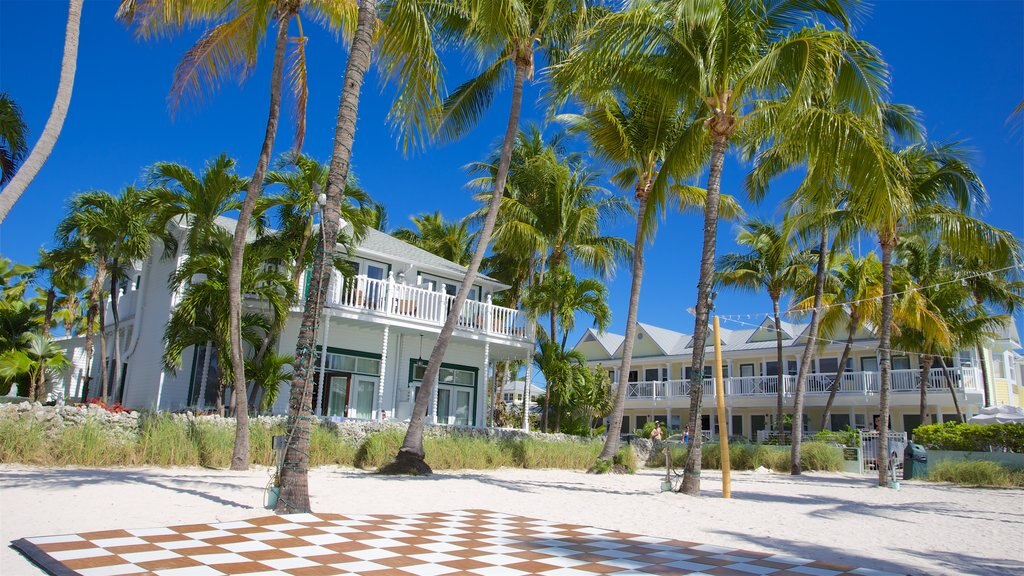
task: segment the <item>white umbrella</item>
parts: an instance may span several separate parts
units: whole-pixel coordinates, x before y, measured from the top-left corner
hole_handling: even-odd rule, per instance
[[[969,419],[968,423],[983,424],[1010,423],[1024,423],[1024,408],[1008,405],[1001,405],[983,408],[979,414]]]

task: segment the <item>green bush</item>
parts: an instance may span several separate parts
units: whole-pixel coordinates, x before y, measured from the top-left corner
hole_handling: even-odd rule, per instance
[[[1018,471],[1014,472],[994,462],[981,460],[948,461],[948,459],[930,467],[927,480],[938,482],[950,482],[958,484],[976,486],[1009,487],[1024,487],[1024,472]]]
[[[1024,424],[963,424],[956,422],[921,426],[913,431],[913,441],[923,445],[928,449],[956,451],[984,451],[1005,449],[1018,453],[1024,452]]]
[[[656,426],[656,421],[647,421],[643,427],[635,430],[634,435],[649,439],[651,438],[651,434]]]
[[[844,430],[836,431],[823,430],[815,434],[814,441],[829,444],[836,444],[848,447],[860,447],[860,434],[858,430],[847,426]]]

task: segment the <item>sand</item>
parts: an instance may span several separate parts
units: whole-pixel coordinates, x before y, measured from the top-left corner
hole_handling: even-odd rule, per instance
[[[652,469],[632,476],[593,476],[571,471],[509,469],[442,473],[429,478],[385,478],[350,469],[324,468],[311,472],[310,483],[314,511],[342,513],[399,513],[481,508],[562,522],[582,524],[737,548],[780,553],[906,574],[1024,574],[1024,491],[966,488],[912,481],[904,482],[900,491],[877,488],[868,476],[811,473],[798,478],[780,474],[734,473],[732,500],[720,499],[721,477],[716,471],[705,471],[702,499],[659,492],[660,474]],[[202,469],[43,469],[0,464],[0,535],[7,544],[16,538],[118,528],[136,528],[241,519],[267,514],[261,504],[270,469],[236,472]],[[41,573],[14,550],[6,546],[0,553],[0,574],[16,575]]]

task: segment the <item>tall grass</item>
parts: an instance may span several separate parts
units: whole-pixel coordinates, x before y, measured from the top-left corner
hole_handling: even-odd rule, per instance
[[[234,439],[234,428],[196,420],[180,420],[167,415],[146,415],[141,419],[138,434],[116,431],[94,420],[58,431],[50,430],[32,419],[0,418],[0,462],[53,466],[200,466],[223,468],[229,467]],[[530,438],[497,440],[479,437],[455,435],[424,439],[428,465],[437,470],[470,469],[494,469],[504,467],[573,469],[585,469],[595,461],[601,447],[600,442],[545,442]],[[333,427],[315,426],[310,430],[310,466],[337,465],[376,469],[390,462],[400,447],[404,436],[404,430],[391,430],[370,434],[359,447],[342,438]],[[283,424],[272,428],[254,425],[250,427],[250,455],[252,465],[276,465],[271,437],[284,434]]]
[[[778,472],[789,472],[791,468],[790,448],[786,446],[776,446],[760,444],[730,444],[730,465],[732,470],[753,470],[762,466]],[[843,464],[841,448],[817,442],[804,442],[801,447],[801,462],[805,471],[839,471]],[[721,469],[721,457],[720,448],[717,443],[703,443],[702,448],[702,469]],[[672,467],[682,468],[685,462],[686,449],[673,447],[671,451]],[[664,466],[663,454],[652,455],[649,465],[654,468]]]
[[[963,485],[999,487],[1024,487],[1024,471],[1017,471],[1011,470],[995,462],[979,460],[952,461],[946,460],[930,466],[927,479],[934,482],[950,482]]]

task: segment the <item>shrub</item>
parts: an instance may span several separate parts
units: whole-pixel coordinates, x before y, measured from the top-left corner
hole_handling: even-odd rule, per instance
[[[656,421],[647,421],[643,427],[635,430],[634,435],[642,437],[646,439],[650,439],[652,432],[656,426]]]
[[[1,418],[0,423],[0,462],[10,463],[15,462],[27,464],[49,464],[52,458],[42,424],[32,419],[24,418]]]
[[[801,449],[800,453],[802,468],[809,471],[837,471],[843,468],[843,456],[841,448],[832,445],[819,442],[806,442],[801,444]]]
[[[823,430],[814,435],[814,441],[829,444],[835,444],[848,447],[860,447],[860,434],[858,430],[847,426],[844,430],[836,431]]]
[[[978,460],[965,460],[963,461],[942,461],[929,468],[928,480],[938,482],[950,482],[958,484],[977,486],[1010,487],[1008,486],[1024,487],[1024,472],[1013,472],[995,462]]]
[[[789,472],[791,468],[790,447],[759,444],[730,444],[730,466],[732,470],[752,470],[762,466],[779,472]],[[810,471],[836,471],[842,468],[842,451],[838,447],[818,442],[804,442],[801,447],[801,461],[804,469]],[[702,469],[721,469],[721,458],[719,443],[703,443],[702,448]],[[682,467],[685,461],[685,448],[672,449],[672,462],[674,467]]]
[[[985,451],[1006,449],[1013,452],[1024,453],[1024,424],[963,424],[956,422],[917,427],[913,432],[913,438],[915,442],[923,445],[928,449],[958,451]]]

